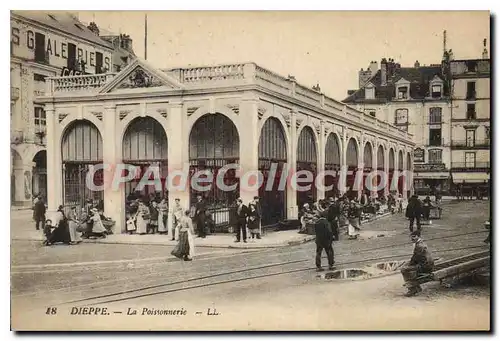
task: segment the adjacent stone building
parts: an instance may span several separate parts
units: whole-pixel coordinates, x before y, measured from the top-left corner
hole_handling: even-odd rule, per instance
[[[47,194],[47,175],[46,146],[48,138],[46,126],[47,120],[43,104],[35,99],[45,94],[47,77],[81,74],[98,74],[114,70],[114,44],[102,39],[73,15],[65,12],[27,11],[11,11],[11,60],[10,65],[11,87],[11,201],[13,205],[31,206],[32,196],[36,193]]]
[[[377,118],[393,124],[412,135],[415,143],[414,158],[414,184],[416,192],[422,194],[438,189],[445,194],[454,192],[457,181],[470,184],[466,188],[477,187],[471,184],[482,183],[489,168],[489,108],[490,104],[489,95],[489,62],[486,49],[482,60],[453,60],[452,50],[444,52],[442,63],[425,66],[416,61],[412,67],[405,67],[391,59],[382,58],[379,69],[377,63],[372,61],[368,69],[359,71],[359,90],[348,90],[348,96],[343,102]]]

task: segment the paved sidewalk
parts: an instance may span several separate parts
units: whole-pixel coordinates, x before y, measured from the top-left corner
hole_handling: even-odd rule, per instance
[[[233,234],[222,234],[210,235],[205,238],[195,238],[195,244],[200,247],[249,249],[281,247],[301,244],[314,240],[316,236],[312,235],[299,234],[297,230],[269,232],[260,239],[252,240],[248,239],[247,243],[236,243],[235,238]],[[103,239],[88,239],[83,241],[87,243],[114,244],[144,245],[159,245],[174,246],[177,242],[169,239],[167,235],[143,235],[115,234],[109,235]],[[11,240],[24,240],[43,241],[44,237],[41,230],[37,231],[34,227],[30,212],[11,210]],[[371,221],[378,220],[391,214],[387,213],[369,220],[363,222],[363,228],[359,237],[363,239],[369,239],[377,237],[381,234],[388,236],[392,235],[394,231],[373,231],[368,225]]]

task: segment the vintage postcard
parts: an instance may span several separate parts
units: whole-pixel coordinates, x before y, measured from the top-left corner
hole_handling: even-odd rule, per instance
[[[11,330],[215,331],[232,330],[389,331],[393,330],[490,331],[491,105],[490,12],[466,12],[204,11],[14,11],[10,11],[11,205]]]

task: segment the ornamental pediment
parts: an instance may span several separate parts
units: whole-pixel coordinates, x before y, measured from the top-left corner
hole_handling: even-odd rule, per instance
[[[135,89],[143,91],[150,88],[183,89],[183,85],[172,77],[161,71],[151,66],[142,60],[136,59],[122,71],[118,74],[106,85],[101,89],[100,93],[120,92],[124,90]]]

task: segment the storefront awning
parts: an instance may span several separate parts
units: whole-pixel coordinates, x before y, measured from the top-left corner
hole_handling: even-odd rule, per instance
[[[453,183],[457,184],[462,183],[481,183],[488,182],[489,178],[489,174],[480,172],[482,173],[453,173],[452,175],[453,179]]]
[[[414,172],[413,177],[415,179],[440,179],[445,180],[449,178],[449,172]]]

